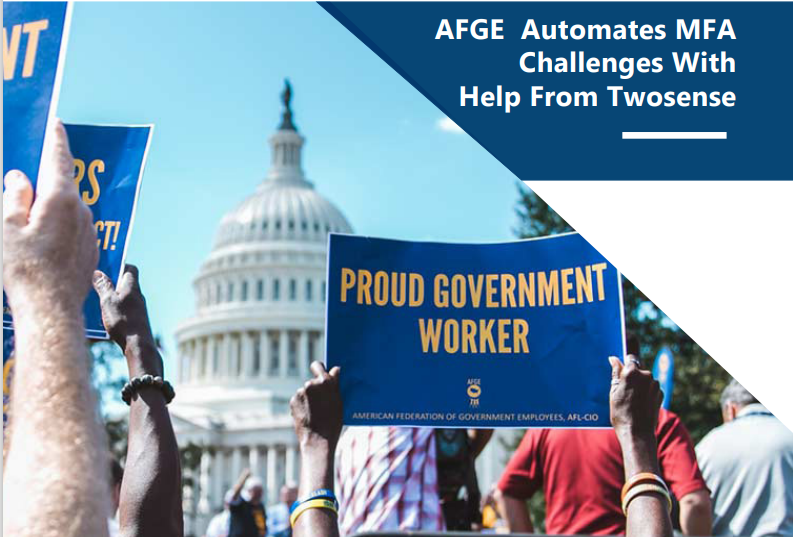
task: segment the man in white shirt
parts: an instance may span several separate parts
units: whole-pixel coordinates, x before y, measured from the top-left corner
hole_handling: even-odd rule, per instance
[[[734,380],[724,390],[721,401],[724,424],[710,432],[695,449],[702,474],[712,493],[714,514],[714,535],[738,535],[748,537],[778,536],[793,537],[793,434],[743,387]]]

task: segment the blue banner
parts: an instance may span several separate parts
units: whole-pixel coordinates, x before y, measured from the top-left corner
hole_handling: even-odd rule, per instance
[[[97,232],[100,255],[98,267],[117,283],[123,270],[126,250],[134,215],[153,126],[112,126],[66,125],[71,149],[75,162],[75,181],[81,193],[82,199],[92,211]],[[102,339],[108,338],[102,323],[98,295],[92,290],[87,299],[84,311],[87,337]],[[12,328],[12,318],[4,302],[3,327]]]
[[[664,409],[670,410],[672,394],[674,383],[674,357],[671,351],[668,347],[663,347],[657,355],[655,360],[652,373],[654,378],[658,381],[663,392],[663,401],[662,405]]]
[[[46,127],[55,112],[69,20],[69,8],[66,2],[3,2],[3,169],[3,175],[13,169],[21,169],[34,183],[37,179]]]
[[[793,103],[785,91],[793,82],[789,56],[793,43],[789,22],[793,17],[792,2],[319,2],[330,14],[522,180],[793,180],[789,156],[793,141]]]
[[[452,244],[411,242],[332,234],[329,243],[327,302],[326,359],[328,368],[340,366],[345,425],[392,425],[448,427],[609,427],[610,356],[625,357],[621,281],[620,273],[581,236],[574,233],[545,238],[498,244]]]

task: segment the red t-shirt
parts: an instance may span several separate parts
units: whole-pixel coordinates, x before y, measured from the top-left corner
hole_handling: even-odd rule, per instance
[[[550,534],[571,534],[612,535],[625,533],[625,518],[621,510],[620,495],[624,480],[624,470],[621,451],[616,435],[612,429],[575,430],[571,429],[530,429],[513,455],[497,485],[503,493],[514,498],[527,499],[542,487],[546,501],[546,532]],[[674,413],[661,409],[657,426],[658,456],[662,475],[677,499],[690,493],[707,488],[699,470],[693,445],[688,432],[678,417]]]

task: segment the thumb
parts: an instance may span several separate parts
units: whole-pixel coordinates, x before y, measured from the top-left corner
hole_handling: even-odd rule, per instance
[[[620,378],[620,375],[623,368],[623,363],[616,357],[612,356],[608,358],[612,369],[612,380],[616,380]]]
[[[111,294],[115,292],[115,289],[113,284],[109,277],[101,271],[95,270],[93,276],[93,286],[100,298],[100,302],[102,301]]]
[[[31,183],[25,174],[18,170],[12,170],[6,175],[4,183],[3,204],[3,215],[4,221],[20,226],[24,226],[28,222],[28,218],[33,198],[33,191]]]

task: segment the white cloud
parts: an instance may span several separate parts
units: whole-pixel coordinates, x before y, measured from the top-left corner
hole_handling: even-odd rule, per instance
[[[459,127],[456,123],[449,118],[445,117],[440,119],[436,122],[436,126],[441,130],[447,132],[459,134],[460,133],[464,133],[463,129]]]

